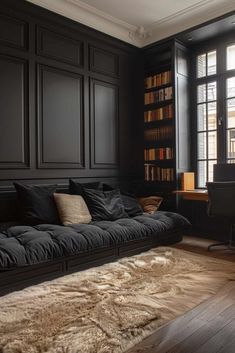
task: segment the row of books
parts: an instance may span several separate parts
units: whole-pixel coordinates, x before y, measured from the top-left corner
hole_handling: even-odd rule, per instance
[[[145,88],[148,89],[156,87],[167,84],[171,83],[171,71],[164,71],[166,72],[159,73],[152,76],[146,77],[144,82],[145,84]]]
[[[172,126],[164,126],[160,128],[149,129],[144,131],[144,135],[145,141],[155,141],[167,139],[171,139],[173,136],[173,130]]]
[[[156,148],[144,149],[144,159],[145,161],[162,160],[166,160],[173,159],[174,157],[173,148],[169,147],[164,147],[166,148]]]
[[[154,165],[149,164],[145,164],[145,180],[148,181],[173,181],[174,179],[174,169],[172,168],[164,168],[158,167]]]
[[[172,99],[173,89],[172,91],[172,86],[150,92],[144,94],[144,103],[145,105],[150,104],[161,102],[163,101]]]
[[[144,113],[144,122],[150,122],[160,120],[168,119],[172,119],[173,117],[173,108],[172,104],[169,104],[169,105],[153,110],[149,110],[145,112]]]

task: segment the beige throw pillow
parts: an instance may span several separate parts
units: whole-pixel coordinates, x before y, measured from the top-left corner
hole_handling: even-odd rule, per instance
[[[152,214],[156,212],[160,206],[163,200],[163,198],[158,196],[150,196],[146,197],[143,197],[138,199],[139,204],[140,204],[143,209],[143,211],[147,213]]]
[[[66,194],[54,193],[54,197],[61,223],[66,226],[66,225],[77,224],[82,224],[80,223],[86,224],[91,222],[91,216],[87,206],[82,196],[78,195],[72,195]]]

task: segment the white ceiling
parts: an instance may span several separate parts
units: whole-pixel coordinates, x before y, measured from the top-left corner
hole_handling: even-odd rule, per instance
[[[33,3],[43,7],[103,32],[136,46],[141,47],[192,27],[222,15],[228,12],[235,10],[235,0],[27,0]]]

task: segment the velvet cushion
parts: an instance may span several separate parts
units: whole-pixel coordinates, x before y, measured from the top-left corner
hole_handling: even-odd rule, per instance
[[[83,184],[78,182],[71,179],[69,179],[69,188],[70,194],[75,195],[80,195],[84,197],[84,188],[98,190],[102,189],[101,188],[101,183],[99,182],[83,183]]]
[[[125,191],[121,190],[121,195],[122,201],[125,207],[125,212],[131,217],[137,216],[143,214],[143,211],[140,205],[133,195],[132,195]],[[113,190],[112,186],[111,186],[107,184],[103,184],[103,189],[104,191],[109,190]]]
[[[57,185],[50,185],[48,186],[42,185],[35,186],[37,185],[25,185],[18,183],[14,183],[15,189],[16,189],[20,204],[22,221],[29,225],[46,224],[59,224],[59,218],[53,195],[56,191]]]
[[[120,192],[119,190],[107,191],[106,192],[98,190],[94,190],[86,188],[84,190],[85,200],[87,204],[92,216],[92,220],[96,221],[103,220],[116,220],[116,219],[128,217],[127,213],[125,212],[125,208],[121,198]]]
[[[61,223],[66,226],[66,225],[77,224],[87,224],[91,222],[91,215],[85,202],[81,195],[74,195],[55,193],[54,196],[55,201],[59,215]]]

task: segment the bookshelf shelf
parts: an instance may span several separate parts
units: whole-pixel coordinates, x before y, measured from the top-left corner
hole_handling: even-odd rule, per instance
[[[144,147],[145,149],[152,148],[156,147],[157,148],[174,147],[174,144],[172,140],[162,140],[157,141],[144,141]]]
[[[173,119],[171,118],[164,118],[160,120],[146,121],[144,123],[146,129],[150,129],[155,127],[162,126],[166,125],[171,124],[173,123]]]
[[[169,100],[164,100],[159,102],[155,102],[147,104],[144,105],[145,109],[146,110],[154,108],[161,107],[168,105],[171,103],[173,103],[173,99],[167,99]]]
[[[174,162],[174,159],[158,159],[154,160],[145,160],[144,163],[147,164],[161,164],[159,163],[163,164],[167,164],[169,163],[169,164]]]
[[[155,86],[150,88],[145,88],[145,92],[147,93],[149,92],[158,90],[170,87],[172,86],[172,82],[159,86]]]

